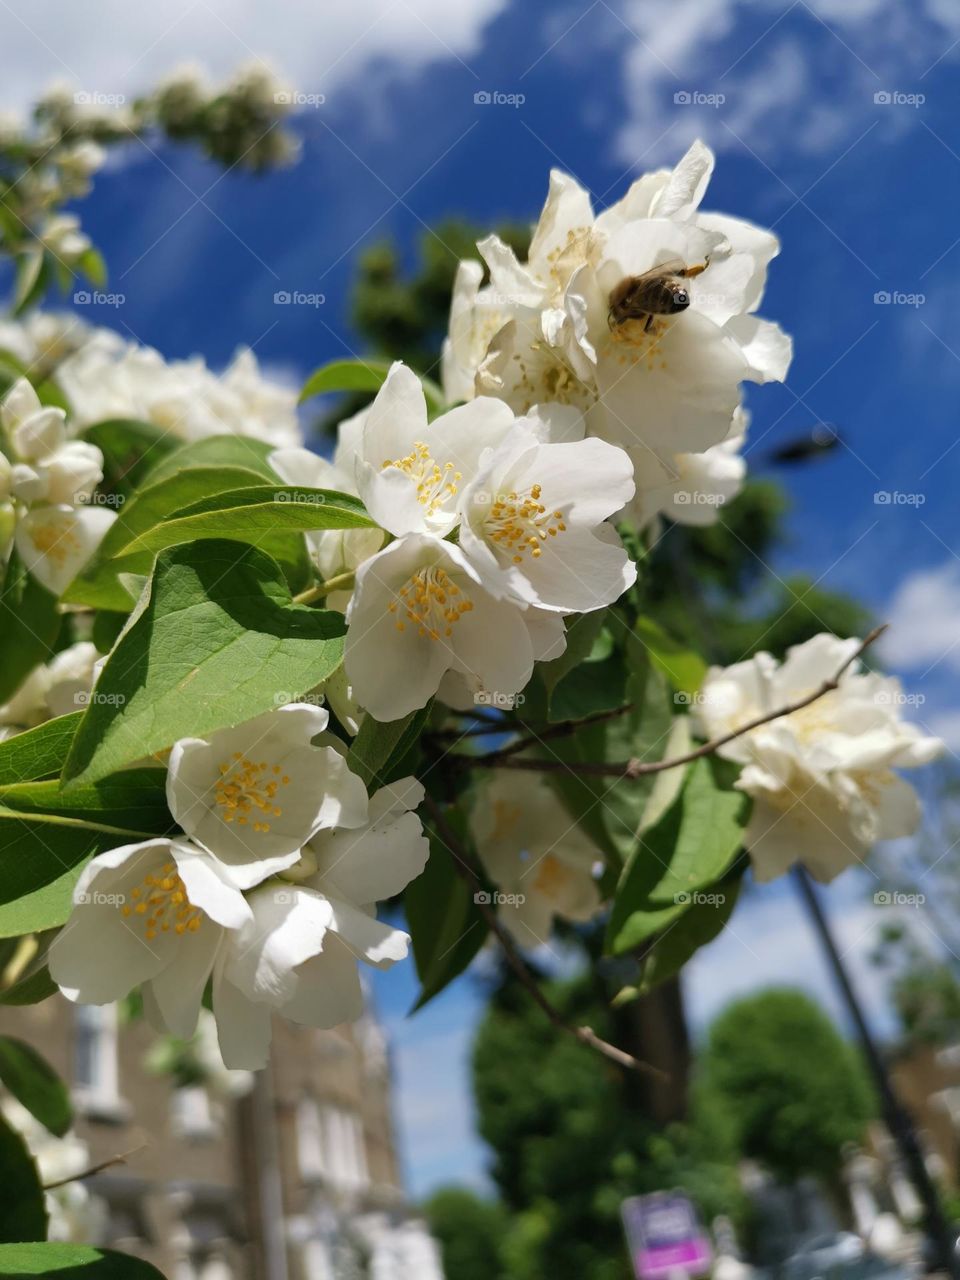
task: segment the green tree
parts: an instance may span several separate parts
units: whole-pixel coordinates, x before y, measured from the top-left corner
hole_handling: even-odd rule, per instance
[[[509,976],[497,989],[475,1039],[473,1073],[480,1132],[493,1149],[492,1176],[512,1217],[502,1249],[511,1280],[545,1280],[559,1276],[582,1280],[626,1280],[630,1273],[619,1214],[621,1201],[629,1195],[684,1185],[707,1219],[719,1212],[738,1214],[742,1208],[730,1132],[722,1110],[705,1090],[693,1090],[689,1122],[658,1128],[635,1102],[631,1081],[622,1071],[585,1056],[574,1041],[560,1035]],[[589,977],[548,985],[549,995],[570,1021],[588,1022],[602,1035],[614,1035],[614,1017]]]
[[[482,1197],[464,1187],[446,1187],[436,1192],[423,1206],[433,1233],[440,1243],[445,1274],[453,1280],[501,1280],[505,1275],[502,1252],[509,1219],[505,1210],[497,1201]]]
[[[801,991],[774,988],[732,1003],[712,1024],[702,1062],[707,1087],[726,1106],[740,1152],[763,1163],[774,1175],[787,1182],[805,1174],[818,1175],[830,1183],[836,1181],[844,1143],[861,1140],[867,1122],[876,1114],[876,1104],[865,1070],[854,1048],[846,1042],[824,1012]]]

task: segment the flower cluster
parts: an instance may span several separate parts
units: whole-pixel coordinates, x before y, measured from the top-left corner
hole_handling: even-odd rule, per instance
[[[166,784],[168,804],[182,834],[120,846],[92,858],[76,883],[73,914],[49,950],[50,973],[68,999],[96,1005],[115,1001],[140,984],[146,1013],[155,1027],[184,1039],[193,1034],[207,983],[212,981],[213,1007],[224,1064],[231,1068],[257,1069],[266,1064],[273,1012],[306,1026],[329,1027],[358,1018],[364,1005],[357,960],[384,969],[407,954],[408,935],[376,919],[376,903],[401,891],[424,867],[429,847],[415,812],[424,790],[412,777],[383,788],[369,798],[362,781],[349,770],[336,740],[327,734],[328,712],[309,703],[294,703],[203,739],[181,739],[170,752]]]
[[[756,318],[768,265],[780,247],[775,236],[740,220],[699,210],[715,162],[709,149],[697,141],[674,169],[643,175],[619,202],[595,216],[588,193],[566,174],[555,170],[525,264],[495,235],[477,245],[490,277],[476,261],[460,263],[443,360],[444,387],[451,400],[496,395],[521,413],[548,401],[575,406],[585,414],[589,433],[626,448],[634,464],[638,499],[629,514],[646,524],[659,510],[687,524],[715,519],[717,501],[687,502],[669,496],[688,492],[690,477],[710,495],[735,493],[744,472],[734,453],[744,430],[738,415],[741,383],[784,379],[791,357],[791,341],[775,324]]]
[[[755,799],[745,839],[758,880],[771,880],[799,860],[818,880],[829,881],[845,868],[863,860],[876,841],[910,835],[921,817],[916,791],[893,770],[924,765],[939,756],[944,744],[901,718],[903,696],[897,679],[848,668],[837,687],[798,711],[771,720],[721,747],[717,753],[743,766],[736,785]],[[735,730],[758,717],[805,698],[831,679],[859,648],[859,642],[821,634],[791,649],[781,665],[766,652],[725,669],[709,670],[698,701],[697,715],[708,738],[718,737]]]
[[[503,402],[483,395],[430,421],[421,383],[407,367],[394,365],[371,407],[341,442],[339,467],[353,470],[355,485],[371,516],[395,540],[359,565],[347,612],[346,673],[357,701],[378,720],[392,720],[426,704],[444,682],[444,695],[473,697],[485,690],[508,699],[525,688],[536,660],[559,655],[565,646],[563,615],[600,609],[616,600],[635,581],[636,571],[608,520],[633,494],[632,466],[622,448],[584,437],[580,415],[542,410],[519,417]]]
[[[222,375],[212,373],[201,358],[167,362],[155,350],[128,342],[109,330],[99,329],[58,366],[56,378],[71,406],[73,422],[79,427],[114,418],[129,418],[153,423],[176,438],[189,441],[217,435],[232,434],[255,437],[278,447],[300,444],[300,433],[296,413],[297,392],[262,378],[253,352],[242,348]]]
[[[116,516],[113,512],[88,503],[103,474],[103,453],[94,445],[68,437],[64,409],[42,405],[31,383],[23,377],[8,392],[0,406],[4,448],[0,453],[0,553],[8,549],[12,539],[25,566],[42,585],[59,596],[88,561]]]

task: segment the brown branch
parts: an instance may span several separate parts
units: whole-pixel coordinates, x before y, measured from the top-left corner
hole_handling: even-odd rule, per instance
[[[838,688],[841,679],[847,670],[886,629],[888,624],[882,624],[872,630],[831,679],[826,680],[811,693],[774,711],[758,716],[729,732],[710,740],[683,754],[666,760],[646,761],[635,758],[625,762],[572,762],[515,756],[514,751],[520,749],[516,743],[499,751],[480,756],[464,757],[473,767],[508,768],[539,772],[565,771],[587,776],[603,776],[631,780],[684,765],[711,754],[729,742],[765,724],[800,710]]]
[[[500,944],[511,968],[542,1011],[553,1025],[622,1067],[663,1079],[668,1078],[663,1071],[639,1059],[601,1038],[589,1026],[577,1026],[567,1021],[547,997],[520,954],[512,937],[503,925],[493,907],[485,900],[488,896],[476,872],[464,855],[457,838],[448,825],[439,806],[428,794],[426,800],[436,831],[452,856],[455,868],[474,892],[474,899],[483,917]]]
[[[120,1164],[124,1164],[129,1157],[138,1153],[147,1145],[143,1143],[125,1153],[113,1156],[76,1174],[43,1185],[42,1190],[46,1192],[76,1181],[80,1181],[90,1177],[106,1169]]]
[[[596,712],[586,716],[557,723],[548,727],[539,733],[532,731],[527,723],[521,720],[513,721],[503,720],[496,722],[485,721],[482,727],[470,727],[464,730],[444,729],[431,731],[424,736],[434,740],[459,740],[465,737],[504,735],[520,730],[526,730],[527,736],[493,752],[487,753],[483,758],[488,761],[495,756],[499,758],[507,757],[549,739],[569,735],[586,726],[618,717],[633,709],[633,704],[626,704],[615,708]],[[455,757],[461,758],[467,763],[473,763],[476,758],[471,756]]]

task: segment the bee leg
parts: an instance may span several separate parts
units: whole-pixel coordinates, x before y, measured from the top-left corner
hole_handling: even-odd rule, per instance
[[[655,317],[653,313],[649,313],[644,326],[644,333],[648,334],[654,325]]]
[[[708,268],[709,261],[705,260],[704,262],[685,267],[679,274],[684,278],[691,279],[699,275]]]

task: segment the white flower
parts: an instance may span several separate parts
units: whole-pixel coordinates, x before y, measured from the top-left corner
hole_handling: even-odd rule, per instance
[[[74,908],[67,924],[52,942],[48,958],[51,975],[67,998],[78,1003],[109,1004],[142,983],[146,1011],[155,1025],[185,1039],[195,1030],[202,995],[225,931],[240,929],[252,916],[241,892],[228,880],[224,866],[205,851],[183,840],[158,838],[113,849],[92,859],[80,875],[73,896]]]
[[[22,377],[9,389],[0,405],[0,421],[17,462],[4,473],[4,486],[18,503],[32,507],[19,518],[14,535],[17,549],[26,567],[44,587],[59,596],[92,556],[116,515],[102,508],[76,508],[89,499],[102,477],[102,455],[99,449],[84,442],[68,440],[63,409],[42,405],[30,381]]]
[[[219,434],[234,434],[262,439],[277,447],[300,445],[300,433],[296,415],[296,392],[262,378],[253,353],[242,349],[222,376],[216,376],[201,359],[167,362],[153,349],[124,342],[117,334],[102,329],[60,365],[56,376],[71,406],[72,420],[81,427],[115,417],[148,421],[183,440],[191,441]]]
[[[497,449],[489,451],[462,499],[461,550],[478,572],[484,586],[495,595],[508,595],[528,605],[564,613],[585,612],[604,607],[619,598],[636,581],[636,566],[630,561],[614,528],[604,522],[633,496],[633,468],[625,451],[595,439],[543,444],[531,431],[517,427]]]
[[[477,791],[471,813],[471,827],[480,861],[504,898],[496,905],[500,920],[523,945],[536,946],[547,941],[555,915],[572,921],[585,921],[595,916],[602,902],[594,870],[600,854],[567,812],[547,783],[526,773],[505,771],[494,776]]]
[[[15,535],[16,548],[25,566],[40,583],[58,597],[89,561],[116,517],[115,513],[100,507],[75,507],[67,505],[33,507],[18,522]]]
[[[312,746],[312,740],[326,729],[329,717],[325,709],[307,703],[289,703],[234,728],[219,730],[208,739],[184,738],[175,743],[169,757],[167,795],[171,813],[186,833],[224,864],[224,874],[244,890],[296,862],[304,845],[319,829],[337,826],[356,827],[366,819],[367,795],[361,780],[349,771],[343,756],[332,746]]]
[[[72,145],[61,148],[54,153],[54,160],[58,170],[64,195],[74,197],[87,195],[91,189],[90,179],[106,162],[106,151],[94,141],[87,139]]]
[[[373,404],[365,412],[356,467],[357,487],[369,513],[381,526],[396,536],[412,533],[448,534],[458,521],[457,498],[463,484],[473,478],[484,450],[499,443],[515,423],[513,412],[500,401],[483,397],[454,409],[428,423],[426,402],[419,378],[399,361],[393,365]]]
[[[55,257],[67,266],[72,268],[80,257],[92,247],[89,237],[80,229],[80,219],[74,214],[55,214],[48,217],[38,233],[39,242]]]
[[[631,450],[635,461],[650,451],[667,466],[676,453],[700,452],[724,440],[739,401],[741,381],[782,380],[789,364],[790,342],[775,326],[752,316],[762,296],[767,265],[779,248],[774,235],[732,218],[700,213],[699,206],[713,167],[713,155],[697,142],[674,170],[643,176],[619,203],[595,217],[587,194],[570,176],[553,172],[550,191],[524,264],[495,236],[477,246],[490,271],[490,284],[481,289],[478,265],[458,274],[444,364],[448,395],[490,394],[503,398],[521,415],[534,404],[556,401],[575,405],[588,413],[589,431]],[[626,280],[669,265],[691,275],[683,280],[687,299],[676,314],[611,319],[611,297]]]
[[[507,696],[519,692],[531,677],[534,659],[533,646],[521,607],[492,597],[482,586],[478,574],[460,550],[448,542],[423,534],[412,534],[389,545],[358,569],[353,597],[347,613],[348,628],[344,665],[356,699],[376,720],[389,721],[427,704],[447,670],[459,671],[482,688]]]
[[[90,335],[90,326],[78,316],[72,313],[44,312],[35,309],[24,317],[14,320],[0,319],[0,350],[9,352],[25,365],[33,378],[40,381],[52,375],[61,361],[80,348]]]
[[[637,484],[636,498],[625,509],[624,515],[642,529],[652,524],[660,515],[680,524],[700,527],[716,523],[721,508],[741,491],[746,475],[746,463],[741,451],[746,441],[747,413],[741,408],[735,413],[727,439],[701,453],[676,454],[669,468],[651,453],[634,454]]]
[[[47,1240],[59,1242],[87,1243],[101,1239],[108,1220],[108,1210],[103,1201],[91,1194],[79,1176],[90,1168],[91,1158],[88,1146],[71,1131],[59,1138],[49,1131],[24,1107],[12,1097],[0,1094],[0,1111],[7,1122],[23,1139],[36,1164],[41,1185],[64,1182],[44,1193],[44,1201],[48,1216]]]
[[[249,897],[254,919],[227,941],[217,966],[214,989],[221,1049],[227,1065],[256,1069],[266,1064],[272,1010],[302,1025],[328,1028],[360,1017],[364,1004],[357,961],[385,969],[406,956],[410,938],[403,932],[375,919],[375,903],[399,892],[423,870],[430,850],[419,820],[410,810],[421,802],[424,788],[412,777],[380,790],[371,798],[368,824],[355,830],[323,832],[310,843],[302,866],[311,872],[297,884],[272,881],[257,888]]]
[[[4,704],[0,706],[0,725],[21,728],[33,727],[51,718],[67,714],[83,707],[94,682],[94,669],[101,656],[91,642],[78,642],[56,654],[49,663],[39,665],[32,670],[15,694]]]
[[[744,766],[736,786],[754,797],[754,810],[745,838],[758,880],[770,880],[800,860],[817,880],[828,881],[848,866],[863,860],[876,841],[911,834],[920,820],[917,794],[894,770],[923,765],[938,756],[943,744],[900,718],[903,696],[898,680],[850,668],[837,688],[799,711],[777,718],[728,743],[717,753]],[[696,710],[707,737],[719,736],[810,693],[833,677],[860,642],[822,634],[789,650],[782,665],[765,652],[726,669],[713,668],[708,672]]]

